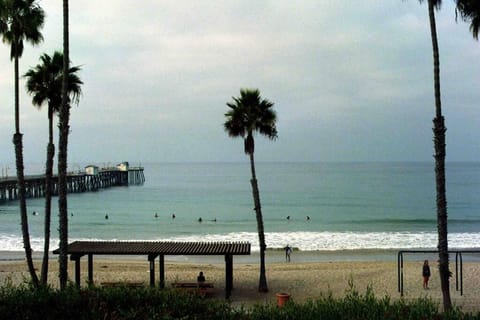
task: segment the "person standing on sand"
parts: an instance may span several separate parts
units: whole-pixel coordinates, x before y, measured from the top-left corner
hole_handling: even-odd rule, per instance
[[[287,246],[285,248],[286,258],[286,262],[290,262],[291,258],[290,260],[290,256],[292,251],[291,247],[287,244]]]
[[[428,260],[425,260],[423,266],[422,270],[423,280],[423,287],[424,289],[428,289],[428,284],[429,278],[431,274],[429,265]]]

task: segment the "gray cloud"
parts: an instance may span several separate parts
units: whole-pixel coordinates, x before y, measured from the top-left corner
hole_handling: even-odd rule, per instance
[[[79,106],[72,109],[71,162],[115,161],[124,159],[135,161],[245,161],[241,142],[228,138],[222,128],[227,102],[243,87],[258,87],[264,97],[274,101],[278,116],[279,140],[272,142],[258,138],[257,159],[267,161],[345,161],[432,160],[431,121],[433,114],[432,58],[427,8],[416,1],[214,1],[150,1],[110,0],[106,1],[74,1],[70,3],[71,58],[74,64],[82,66],[83,96]],[[475,133],[478,126],[479,43],[473,40],[465,23],[455,23],[453,2],[446,1],[437,16],[442,68],[442,95],[448,127],[448,160],[477,160],[479,151],[479,139]],[[4,110],[0,116],[0,128],[2,153],[0,163],[13,163],[13,147],[10,142],[13,129],[13,66],[8,59],[9,49],[4,45],[0,52],[0,105]],[[22,130],[25,135],[26,162],[43,162],[46,137],[46,115],[33,108],[29,97],[22,93]],[[41,53],[61,48],[61,7],[56,1],[44,0],[40,3],[48,14],[44,31],[45,43],[37,48],[26,47],[21,63],[22,72],[36,64]]]

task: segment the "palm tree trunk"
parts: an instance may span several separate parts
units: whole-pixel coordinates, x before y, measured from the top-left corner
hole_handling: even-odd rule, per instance
[[[252,177],[251,182],[254,202],[256,215],[258,235],[259,236],[260,256],[260,269],[259,288],[259,292],[268,292],[267,280],[266,279],[265,256],[266,245],[265,240],[263,220],[258,186],[255,172],[254,157],[253,152],[249,152],[250,160]]]
[[[62,106],[60,111],[59,130],[58,172],[59,214],[59,273],[60,287],[62,290],[66,288],[68,277],[68,255],[67,251],[68,245],[68,236],[67,191],[67,154],[69,127],[69,107],[67,99],[68,72],[69,68],[69,52],[68,11],[68,0],[63,0],[63,34],[64,40],[63,45],[64,49],[63,64],[62,99]]]
[[[53,167],[53,161],[55,149],[53,142],[53,112],[51,107],[49,106],[48,110],[49,124],[49,142],[47,148],[46,170],[45,191],[45,210],[44,233],[44,252],[42,266],[41,277],[41,281],[42,285],[47,285],[48,275],[49,252],[50,236],[51,214],[52,183]]]
[[[16,133],[13,137],[13,142],[15,146],[16,162],[17,172],[18,194],[20,208],[21,222],[22,233],[27,265],[31,278],[32,282],[35,287],[38,287],[39,283],[33,263],[32,256],[32,251],[30,241],[28,222],[26,202],[25,195],[25,182],[24,178],[23,155],[22,134]]]
[[[15,86],[15,133],[18,134],[20,133],[20,121],[19,108],[20,110],[19,103],[19,58],[15,56],[14,61],[14,74],[15,80],[14,78]]]
[[[30,240],[27,211],[25,191],[24,168],[22,135],[20,132],[19,107],[19,64],[18,57],[15,57],[14,61],[15,103],[15,133],[13,137],[13,142],[15,147],[16,165],[17,173],[18,193],[20,212],[22,233],[27,265],[33,285],[37,287],[39,283],[37,275],[33,264]]]
[[[446,183],[445,180],[445,159],[446,155],[445,136],[446,129],[444,124],[444,120],[441,109],[440,80],[440,69],[439,52],[437,36],[433,0],[428,0],[428,6],[432,43],[434,67],[434,87],[436,116],[433,121],[434,125],[433,131],[434,135],[435,163],[437,215],[438,244],[439,256],[439,270],[444,309],[446,311],[451,309],[451,302],[449,286],[449,280],[450,274],[449,267],[447,217]]]

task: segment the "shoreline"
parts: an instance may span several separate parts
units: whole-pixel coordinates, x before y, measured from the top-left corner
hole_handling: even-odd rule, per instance
[[[373,249],[313,251],[301,251],[294,248],[291,254],[291,262],[301,263],[316,262],[398,262],[398,249]],[[191,255],[187,256],[177,255],[166,255],[165,261],[175,262],[198,263],[223,263],[223,256],[199,256]],[[285,262],[285,251],[282,249],[271,249],[266,251],[266,263],[280,263]],[[22,251],[0,251],[0,262],[15,261],[23,261],[26,254]],[[414,253],[414,254],[404,254],[404,261],[422,261],[427,259],[435,262],[438,258],[438,253]],[[238,263],[257,263],[259,260],[259,252],[253,251],[250,255],[244,256],[235,256],[234,261]],[[463,259],[464,262],[480,262],[480,250],[477,254],[464,254]],[[130,256],[122,256],[120,260],[145,260],[147,257],[140,255],[134,255]],[[103,256],[95,256],[96,259],[99,258],[103,260],[118,260],[119,256],[114,256],[107,255]],[[43,252],[38,251],[33,253],[33,259],[41,261],[43,257]],[[49,260],[56,260],[58,256],[50,252]],[[455,264],[455,255],[450,253],[450,262]],[[407,252],[409,250],[402,250]]]
[[[291,254],[291,261],[300,263],[309,262],[349,261],[397,261],[398,250],[345,250],[323,251],[301,251],[295,248]],[[217,261],[223,262],[223,256],[197,256],[191,255],[187,256],[179,255],[169,255],[165,257],[165,261],[194,263],[198,262],[213,263]],[[266,263],[278,263],[285,262],[285,251],[282,249],[276,249],[272,250],[266,250]],[[25,258],[25,253],[22,251],[0,251],[0,261],[23,261]],[[235,256],[234,260],[239,263],[254,263],[259,261],[259,252],[255,251],[247,256]],[[146,256],[138,255],[122,256],[121,260],[144,260]],[[33,252],[33,259],[41,261],[43,257],[43,252]],[[103,260],[118,260],[118,256],[103,255],[105,256],[98,256]],[[50,252],[50,260],[56,260],[58,256]]]

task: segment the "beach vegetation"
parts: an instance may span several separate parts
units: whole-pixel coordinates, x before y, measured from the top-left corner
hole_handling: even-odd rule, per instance
[[[0,289],[0,318],[5,319],[88,319],[235,319],[237,314],[228,304],[225,300],[206,299],[196,295],[171,289],[167,290],[161,290],[157,288],[143,287],[136,288],[124,287],[113,287],[105,288],[92,286],[88,288],[79,290],[72,284],[68,284],[62,291],[46,286],[35,288],[27,285],[17,286],[5,286]]]
[[[240,97],[232,97],[232,102],[227,102],[227,106],[230,108],[225,114],[226,120],[224,124],[224,128],[228,135],[233,138],[240,137],[244,139],[244,152],[250,157],[251,176],[252,174],[251,182],[254,204],[254,209],[256,216],[260,250],[260,265],[259,292],[268,292],[265,264],[265,256],[266,244],[265,240],[263,218],[260,199],[260,195],[256,176],[254,156],[255,147],[254,134],[258,133],[272,140],[277,138],[276,120],[277,118],[276,113],[273,109],[274,103],[261,97],[259,89],[240,89]]]
[[[22,134],[20,130],[19,72],[19,62],[24,50],[24,40],[33,45],[37,45],[43,41],[43,37],[40,31],[44,24],[45,14],[43,10],[35,0],[0,0],[0,34],[4,43],[9,44],[11,49],[10,53],[10,57],[14,62],[15,128],[15,132],[13,136],[13,141],[15,148],[15,153],[17,174],[18,196],[21,220],[21,225],[23,241],[28,268],[34,285],[38,285],[39,281],[33,264],[27,213],[24,171],[23,148]]]
[[[11,283],[0,286],[0,318],[5,319],[67,319],[71,320],[82,319],[235,319],[243,320],[290,319],[336,319],[426,319],[444,320],[465,319],[480,319],[480,314],[466,313],[455,307],[447,312],[439,312],[439,305],[427,298],[421,298],[407,301],[402,299],[394,301],[387,296],[382,298],[377,298],[369,287],[363,295],[354,289],[348,290],[343,298],[334,298],[331,294],[301,303],[290,300],[282,308],[273,303],[264,303],[236,306],[223,299],[214,299],[172,289],[164,289],[145,287],[110,287],[106,288],[91,286],[87,288],[77,289],[72,283],[63,290],[58,290],[48,286],[35,287],[25,284],[14,287]]]
[[[270,319],[312,319],[350,320],[360,319],[364,320],[381,319],[433,319],[437,320],[444,319],[480,319],[480,313],[476,314],[466,313],[457,308],[452,308],[448,312],[440,313],[438,304],[427,298],[420,298],[408,301],[403,299],[397,300],[393,300],[388,296],[380,297],[376,297],[372,289],[368,287],[364,294],[360,293],[356,289],[352,288],[345,293],[344,298],[335,298],[330,294],[314,299],[309,300],[304,303],[297,303],[293,301],[289,301],[281,308],[271,304],[257,304],[249,310],[247,319],[263,320]]]
[[[32,96],[32,104],[40,109],[46,103],[48,108],[48,115],[49,129],[45,170],[45,211],[44,234],[44,255],[42,265],[40,281],[43,286],[47,283],[50,235],[51,207],[51,203],[53,188],[52,175],[53,177],[53,163],[55,151],[55,146],[53,140],[53,129],[54,115],[58,113],[61,107],[62,92],[61,92],[63,77],[63,54],[56,50],[52,56],[44,53],[40,58],[41,63],[29,70],[24,76],[27,80],[26,85],[27,92]],[[79,66],[69,67],[68,78],[68,100],[78,104],[81,93],[81,88],[82,82],[78,75],[80,68]]]

